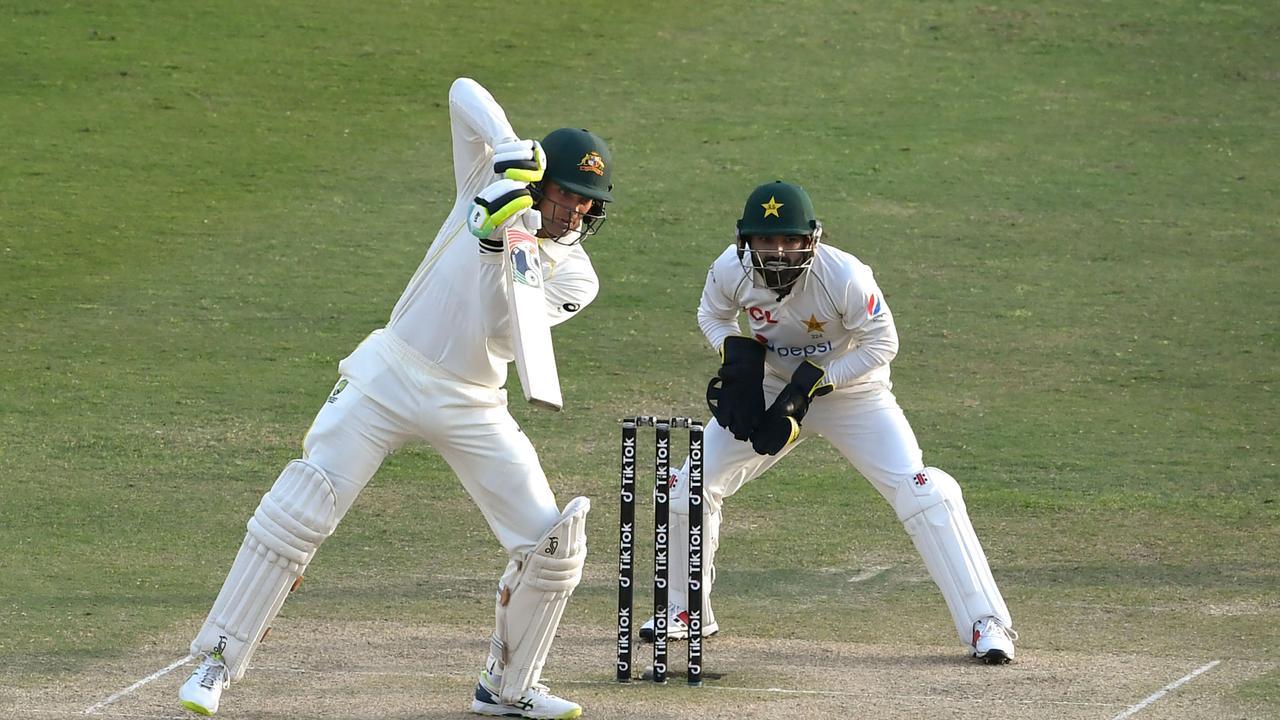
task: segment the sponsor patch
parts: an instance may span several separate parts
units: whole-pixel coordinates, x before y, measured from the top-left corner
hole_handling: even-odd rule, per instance
[[[882,306],[879,296],[873,294],[868,301],[867,312],[869,317],[874,317],[881,312]]]
[[[542,287],[542,280],[540,262],[536,254],[536,246],[530,243],[513,239],[510,243],[510,254],[512,265],[513,278],[515,282],[532,287]]]

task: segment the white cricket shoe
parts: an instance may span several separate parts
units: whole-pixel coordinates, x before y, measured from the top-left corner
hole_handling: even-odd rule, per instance
[[[667,639],[671,641],[686,640],[689,634],[688,611],[673,604],[669,606],[667,632]],[[651,643],[655,641],[655,616],[651,616],[641,627],[639,633],[642,642]],[[713,621],[709,624],[704,623],[702,630],[702,637],[706,638],[718,633],[718,623]]]
[[[493,686],[499,683],[486,672],[481,672],[475,691],[471,711],[479,715],[518,717],[537,719],[566,720],[579,717],[582,713],[582,708],[578,704],[552,694],[545,685],[535,684],[527,690],[518,700],[511,704],[501,704],[498,689]]]
[[[1012,661],[1015,656],[1014,641],[1018,637],[1016,632],[1010,628],[1005,627],[999,620],[993,617],[987,617],[974,623],[972,642],[972,656],[990,664],[1003,664]]]
[[[217,712],[222,691],[229,685],[229,672],[224,662],[220,650],[215,650],[203,655],[201,661],[181,688],[179,693],[181,705],[187,709],[202,715],[211,716]]]

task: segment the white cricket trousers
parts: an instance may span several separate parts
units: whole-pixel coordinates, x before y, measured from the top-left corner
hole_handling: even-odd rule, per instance
[[[304,458],[322,468],[334,484],[337,495],[337,516],[340,520],[387,456],[413,439],[425,440],[445,459],[483,515],[492,531],[511,559],[508,571],[559,521],[560,512],[532,444],[507,410],[505,390],[466,382],[431,363],[388,330],[374,331],[339,367],[342,378],[317,415],[304,441]]]

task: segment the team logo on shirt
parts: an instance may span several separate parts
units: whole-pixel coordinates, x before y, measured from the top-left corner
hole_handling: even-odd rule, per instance
[[[341,378],[331,392],[330,396],[327,398],[326,402],[330,404],[335,403],[339,394],[347,387],[349,381],[345,378]]]
[[[867,305],[867,313],[869,317],[874,317],[880,313],[882,309],[882,305],[878,295],[873,294],[870,298]]]
[[[579,162],[577,169],[584,172],[590,172],[603,177],[605,170],[605,163],[601,155],[594,151],[588,151]]]
[[[811,314],[811,317],[807,320],[803,321],[807,330],[811,333],[820,333],[824,332],[826,322],[817,320],[815,314]]]

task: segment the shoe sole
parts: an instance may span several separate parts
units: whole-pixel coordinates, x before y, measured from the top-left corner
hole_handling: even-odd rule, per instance
[[[209,709],[191,701],[182,700],[181,705],[186,709],[201,715],[208,716],[214,715],[216,711],[210,711]]]
[[[508,706],[473,701],[471,708],[471,713],[488,716],[530,718],[538,717],[523,713],[518,710],[514,710]],[[560,715],[552,716],[542,716],[547,720],[571,720],[582,715],[581,707]]]
[[[975,654],[974,657],[986,664],[991,665],[1001,665],[1010,663],[1013,659],[1004,652],[1000,650],[991,650],[980,656]]]

